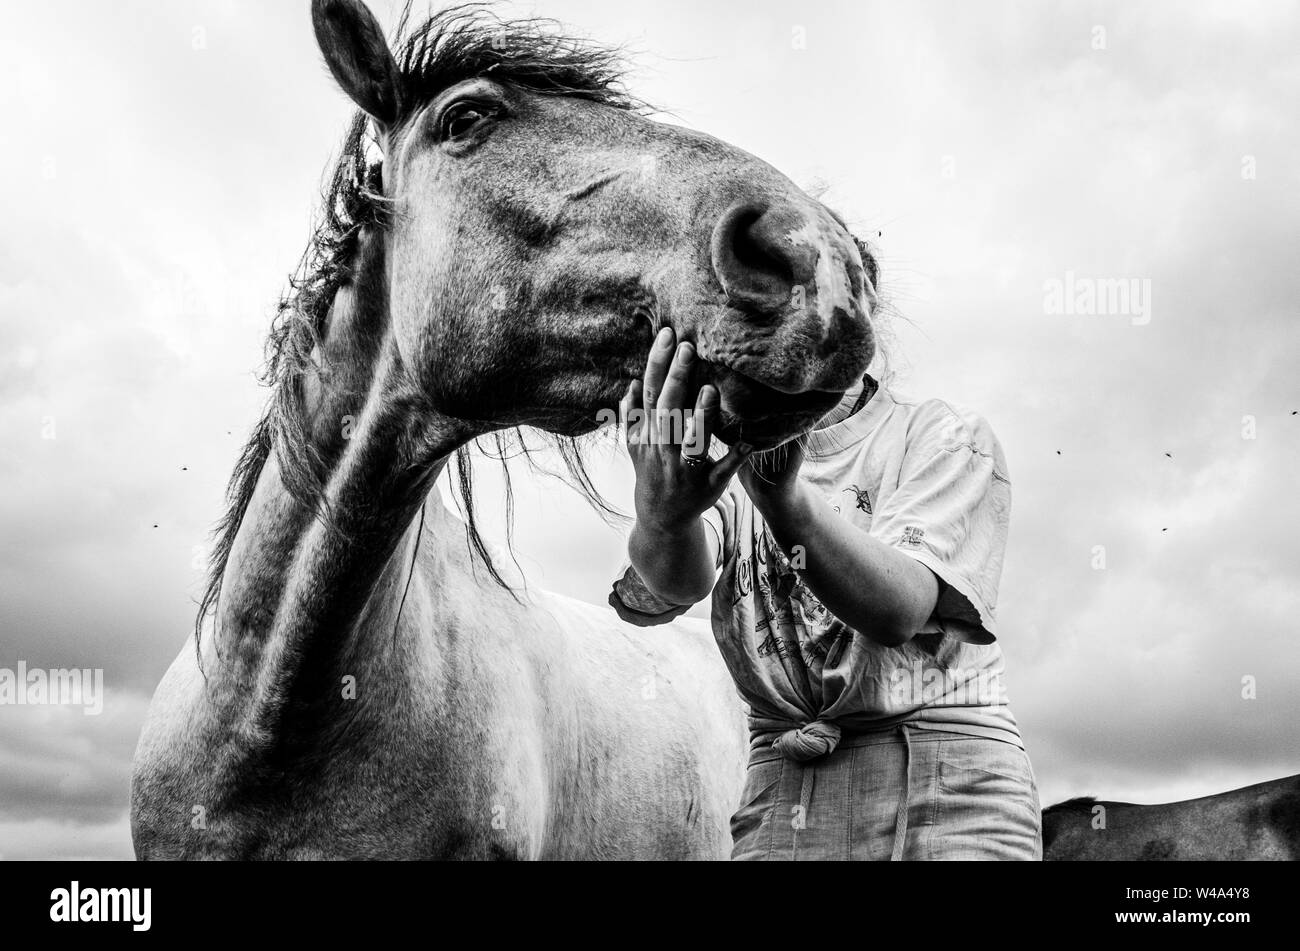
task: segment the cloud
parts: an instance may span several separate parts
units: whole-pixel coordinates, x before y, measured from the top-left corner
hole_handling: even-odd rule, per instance
[[[11,821],[0,817],[0,860],[132,860],[134,855],[130,842],[129,818],[124,810],[117,818],[110,822],[86,824],[62,821],[54,818],[44,818],[27,821]]]
[[[127,807],[130,779],[129,766],[149,697],[106,684],[103,713],[87,716],[79,706],[0,706],[0,795],[0,827],[16,834],[17,826],[50,820],[62,826],[91,828],[117,824]],[[0,854],[14,859],[16,847],[7,835],[0,835]]]

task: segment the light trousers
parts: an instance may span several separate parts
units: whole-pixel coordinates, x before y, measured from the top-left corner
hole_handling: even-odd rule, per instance
[[[1036,781],[1026,752],[1015,745],[996,739],[901,726],[884,733],[845,736],[837,748],[821,758],[800,763],[765,747],[751,752],[741,806],[732,818],[733,860],[1042,860],[1041,817]]]

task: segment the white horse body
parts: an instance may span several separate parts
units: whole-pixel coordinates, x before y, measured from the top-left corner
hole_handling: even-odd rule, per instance
[[[237,686],[226,682],[231,659],[209,635],[204,641],[202,673],[191,640],[173,663],[156,694],[136,757],[134,833],[141,857],[193,856],[430,858],[437,857],[726,859],[730,849],[729,818],[738,801],[744,768],[745,727],[742,708],[706,623],[687,618],[645,630],[623,623],[608,609],[537,589],[520,590],[518,603],[469,560],[462,525],[433,492],[427,502],[425,535],[401,617],[402,641],[416,645],[396,668],[353,657],[355,673],[339,676],[340,731],[327,759],[308,775],[276,775],[273,786],[293,793],[264,803],[231,786],[221,765],[230,714],[220,708]],[[381,610],[364,621],[391,630],[393,619]],[[355,698],[347,699],[349,676],[355,677]]]

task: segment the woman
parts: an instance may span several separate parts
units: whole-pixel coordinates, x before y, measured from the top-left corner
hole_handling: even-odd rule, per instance
[[[643,381],[633,382],[623,403],[624,420],[640,408],[642,421],[629,427],[628,444],[636,475],[636,522],[628,543],[631,565],[614,587],[610,601],[623,618],[643,626],[675,618],[712,591],[712,625],[723,656],[749,711],[750,757],[742,802],[732,820],[735,859],[1041,859],[1040,815],[1035,779],[1005,695],[994,611],[1008,526],[1010,487],[1001,448],[985,420],[938,401],[904,402],[865,377],[800,445],[752,459],[742,444],[716,460],[706,454],[721,408],[715,387],[693,385],[694,350],[665,327],[652,348]],[[684,433],[655,420],[675,413],[689,416]]]

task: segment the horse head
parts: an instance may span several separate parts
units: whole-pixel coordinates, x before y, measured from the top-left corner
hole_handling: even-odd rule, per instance
[[[630,381],[641,374],[654,334],[665,325],[696,346],[704,378],[720,390],[725,425],[719,437],[769,449],[807,430],[862,376],[875,350],[871,321],[877,267],[869,252],[830,211],[760,159],[708,135],[653,120],[618,88],[610,54],[524,23],[480,21],[474,12],[439,16],[395,56],[374,17],[360,0],[314,0],[312,17],[325,61],[344,92],[373,120],[383,152],[383,192],[392,210],[385,261],[391,334],[413,387],[438,414],[465,422],[474,434],[522,424],[571,435],[597,428],[602,409],[616,405]]]

